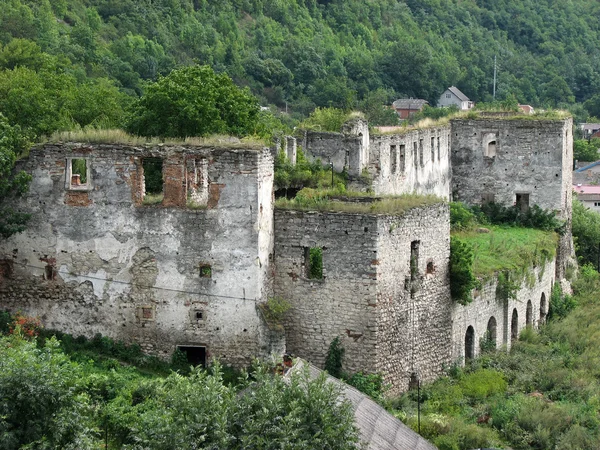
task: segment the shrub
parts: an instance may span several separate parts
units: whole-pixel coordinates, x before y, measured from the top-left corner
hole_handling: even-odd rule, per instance
[[[479,369],[464,376],[459,382],[459,384],[465,396],[470,397],[476,400],[481,400],[493,395],[506,392],[507,387],[508,385],[503,374],[493,369]]]
[[[342,368],[343,358],[345,350],[340,341],[339,337],[335,337],[332,341],[329,347],[326,358],[325,365],[324,369],[333,377],[340,378],[342,374]]]
[[[361,372],[357,372],[346,380],[348,384],[356,388],[363,393],[369,396],[375,400],[382,400],[384,392],[383,378],[381,374],[366,374]]]
[[[563,293],[560,283],[556,282],[554,285],[550,298],[549,312],[548,317],[553,319],[557,319],[564,318],[569,312],[575,308],[577,304],[573,297],[569,295]]]
[[[267,320],[272,322],[279,323],[284,319],[285,313],[292,307],[291,303],[284,299],[280,297],[270,297],[265,303],[263,311],[267,317]]]
[[[472,247],[467,243],[455,237],[451,237],[450,244],[450,285],[452,298],[465,306],[472,301],[472,290],[479,287],[480,283],[474,275],[473,270],[474,255]]]
[[[462,230],[467,229],[471,227],[476,223],[476,219],[475,215],[468,206],[461,202],[452,202],[449,204],[450,208],[450,218],[451,228],[454,230]]]

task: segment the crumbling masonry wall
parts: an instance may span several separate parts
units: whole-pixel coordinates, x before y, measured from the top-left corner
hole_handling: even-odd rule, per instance
[[[414,193],[424,195],[434,195],[448,200],[450,193],[450,155],[449,151],[450,135],[450,126],[443,126],[407,131],[400,134],[386,134],[372,136],[367,170],[372,180],[372,190],[378,195],[394,195]]]
[[[275,294],[289,300],[293,306],[287,317],[285,325],[288,351],[323,367],[329,345],[335,337],[340,337],[345,350],[344,371],[380,372],[392,387],[392,394],[407,389],[412,373],[418,373],[422,380],[431,380],[441,373],[443,366],[451,361],[451,308],[448,279],[449,241],[449,216],[447,204],[411,209],[400,217],[377,216],[365,214],[325,213],[275,210]],[[323,248],[323,280],[311,280],[306,274],[305,248],[318,247]],[[411,270],[411,250],[413,242],[419,242],[418,258]]]
[[[472,356],[476,358],[481,352],[481,341],[490,338],[490,334],[495,334],[495,346],[498,350],[503,347],[509,350],[512,342],[526,326],[538,327],[545,322],[548,313],[551,290],[554,282],[555,267],[555,261],[553,260],[541,267],[532,267],[526,279],[522,282],[515,299],[506,300],[498,297],[497,290],[497,279],[490,280],[479,290],[474,292],[474,301],[466,306],[455,302],[452,309],[452,360],[461,363],[465,361],[466,353],[466,340],[467,330],[471,327],[473,331]],[[487,335],[490,323],[495,324],[495,330]],[[513,315],[516,311],[516,321],[513,323]]]
[[[27,230],[2,243],[0,253],[12,264],[12,274],[0,287],[0,304],[4,308],[42,317],[46,326],[79,335],[92,336],[97,333],[141,344],[145,351],[167,356],[179,345],[205,347],[207,358],[218,357],[228,364],[247,365],[255,356],[283,350],[283,337],[267,329],[255,305],[268,295],[273,232],[272,211],[273,161],[268,150],[199,147],[54,144],[33,149],[23,168],[34,176],[22,208],[33,214]],[[163,201],[157,205],[143,205],[143,160],[150,157],[162,158],[163,162]],[[68,178],[71,158],[85,159],[91,178],[83,185],[72,185]],[[199,183],[206,189],[206,204],[187,207],[191,187],[197,190]],[[203,168],[206,179],[200,183],[190,168]]]

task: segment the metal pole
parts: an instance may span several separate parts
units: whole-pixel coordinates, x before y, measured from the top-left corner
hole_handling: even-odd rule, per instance
[[[417,379],[418,395],[418,431],[419,435],[421,433],[420,418],[420,402],[421,404],[420,395],[420,379]]]
[[[333,190],[334,184],[334,167],[333,162],[330,162],[331,172],[331,186]]]

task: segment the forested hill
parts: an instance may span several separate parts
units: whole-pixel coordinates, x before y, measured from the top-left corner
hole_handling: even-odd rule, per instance
[[[433,103],[447,86],[456,85],[474,101],[491,100],[494,54],[498,57],[498,98],[514,95],[519,102],[542,106],[562,106],[588,100],[586,106],[594,115],[600,115],[600,97],[595,93],[600,84],[600,3],[593,0],[157,0],[1,0],[0,5],[0,108],[11,109],[2,105],[2,94],[12,86],[36,86],[49,92],[64,85],[85,86],[87,95],[56,94],[65,102],[79,102],[81,111],[70,115],[69,119],[83,126],[99,115],[107,122],[117,121],[127,100],[111,86],[123,93],[137,96],[143,92],[145,80],[153,80],[177,66],[202,63],[229,74],[239,85],[248,85],[264,104],[288,105],[290,111],[305,114],[317,106],[355,107],[360,100],[389,101],[400,96],[421,97]],[[98,95],[109,103],[95,107],[91,106]],[[47,131],[56,126],[48,123]]]

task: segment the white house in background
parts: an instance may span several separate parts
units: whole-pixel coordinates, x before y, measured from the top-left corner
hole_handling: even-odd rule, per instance
[[[600,186],[596,185],[586,185],[578,184],[573,186],[573,190],[579,200],[588,208],[596,212],[600,212]]]
[[[452,105],[456,105],[460,110],[468,110],[472,108],[474,104],[468,97],[457,88],[452,86],[442,93],[442,94],[438,102],[438,107],[447,107]]]

